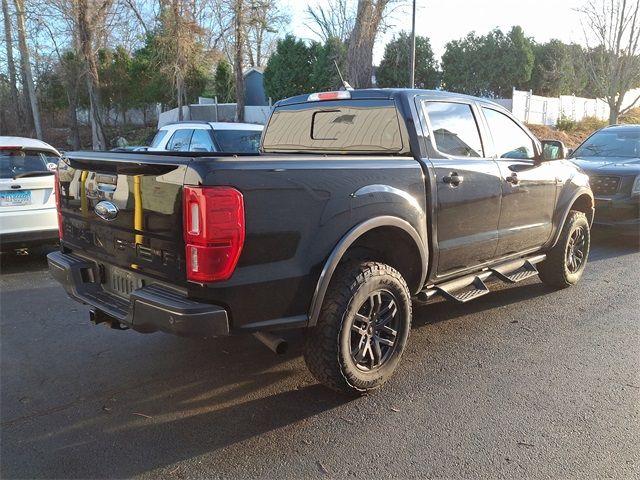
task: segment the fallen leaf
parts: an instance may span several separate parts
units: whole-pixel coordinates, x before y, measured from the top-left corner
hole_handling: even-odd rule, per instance
[[[535,445],[529,443],[523,442],[517,442],[517,445],[522,446],[529,448],[535,447]]]
[[[390,407],[390,410],[394,412],[399,412],[400,410],[398,408],[394,407]]]
[[[316,462],[318,467],[323,474],[328,475],[329,473],[329,472],[325,466],[319,461]]]

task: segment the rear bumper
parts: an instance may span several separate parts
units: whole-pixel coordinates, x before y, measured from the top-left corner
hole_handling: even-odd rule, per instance
[[[18,232],[0,233],[0,249],[5,250],[14,248],[25,247],[38,244],[54,243],[59,240],[59,232],[57,227],[52,230],[38,230]]]
[[[5,211],[0,211],[0,245],[2,249],[33,245],[33,244],[53,242],[58,240],[58,232],[57,215],[55,207],[53,208],[48,208]]]
[[[211,337],[229,334],[229,323],[227,311],[223,307],[194,301],[174,290],[155,284],[148,285],[133,291],[128,299],[109,293],[102,288],[98,265],[79,256],[57,252],[52,252],[47,256],[50,272],[55,279],[61,283],[70,297],[80,302],[91,306],[98,310],[98,317],[105,315],[138,331],[145,332],[162,331],[179,335]]]

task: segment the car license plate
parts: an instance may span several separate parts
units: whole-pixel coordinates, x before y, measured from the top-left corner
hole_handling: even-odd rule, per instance
[[[0,206],[25,206],[31,204],[31,191],[27,190],[20,191],[4,191],[0,192]]]

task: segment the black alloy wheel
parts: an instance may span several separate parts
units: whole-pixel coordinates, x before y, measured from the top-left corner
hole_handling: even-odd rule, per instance
[[[392,355],[397,345],[396,340],[398,329],[398,312],[396,297],[387,290],[376,290],[364,301],[353,319],[350,335],[351,358],[358,369],[368,372],[380,368]]]

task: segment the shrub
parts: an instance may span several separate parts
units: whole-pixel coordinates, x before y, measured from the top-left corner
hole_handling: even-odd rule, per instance
[[[568,132],[572,132],[576,130],[577,125],[576,121],[564,115],[561,115],[557,122],[556,126],[558,130]]]
[[[576,124],[576,130],[581,131],[593,132],[604,127],[609,123],[605,120],[602,120],[593,116],[584,118]]]
[[[618,119],[619,123],[630,124],[640,124],[640,107],[636,107],[621,115],[620,115]]]

